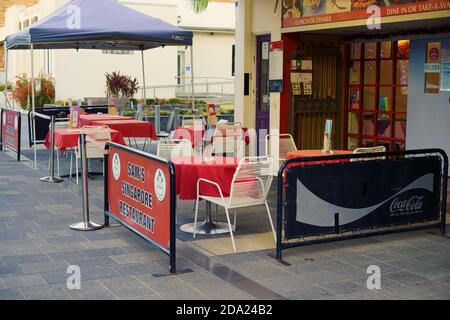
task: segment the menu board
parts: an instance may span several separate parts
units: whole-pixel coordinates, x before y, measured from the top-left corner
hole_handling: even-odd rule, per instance
[[[271,42],[269,46],[269,92],[282,92],[283,86],[283,45],[283,41],[277,41],[275,42]]]
[[[379,6],[380,17],[398,17],[398,21],[404,21],[411,18],[404,18],[415,14],[446,10],[450,10],[450,0],[431,0],[427,1],[421,0],[403,0],[399,1],[387,0],[282,0],[282,24],[283,28],[310,25],[320,25],[321,28],[328,28],[326,24],[330,23],[355,20],[361,20],[361,25],[365,25],[368,18],[372,16],[375,12],[369,7],[374,6]]]

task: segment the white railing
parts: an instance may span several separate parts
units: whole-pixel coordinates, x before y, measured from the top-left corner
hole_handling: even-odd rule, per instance
[[[207,77],[200,77],[194,79],[194,91],[195,99],[204,100],[208,103],[234,103],[234,79]],[[152,98],[170,98],[174,97],[179,98],[190,98],[192,95],[192,83],[190,78],[180,78],[176,77],[176,81],[180,83],[175,84],[151,86],[146,86],[145,91],[147,99]],[[144,96],[144,87],[140,87],[139,92],[137,96],[142,97]]]

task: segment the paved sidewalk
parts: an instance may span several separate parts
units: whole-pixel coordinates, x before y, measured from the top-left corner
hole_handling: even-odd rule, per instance
[[[168,258],[123,227],[114,227],[86,233],[73,231],[67,226],[81,220],[81,200],[78,187],[68,182],[57,185],[43,183],[38,180],[42,175],[25,163],[18,163],[4,152],[0,152],[0,299],[227,299],[450,299],[450,240],[425,231],[412,232],[324,244],[286,250],[283,257],[292,265],[283,266],[268,256],[274,249],[223,255],[213,255],[204,252],[188,237],[179,232],[178,253],[178,268],[192,268],[194,272],[156,279],[152,274],[167,271]],[[101,179],[96,179],[92,184],[91,216],[93,221],[102,222],[101,193]],[[372,264],[381,268],[381,290],[370,291],[366,288],[367,268]],[[81,290],[69,290],[65,284],[69,275],[65,272],[70,264],[81,267]],[[192,218],[192,202],[179,201],[179,224]],[[252,220],[259,219],[261,213],[256,210],[250,212],[248,220],[242,218],[242,229],[249,231]],[[258,231],[268,231],[266,220],[261,219]],[[271,194],[271,207],[274,203],[275,195]]]

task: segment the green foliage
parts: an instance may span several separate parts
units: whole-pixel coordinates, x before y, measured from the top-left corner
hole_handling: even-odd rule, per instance
[[[191,0],[192,7],[194,12],[196,13],[200,13],[205,11],[207,9],[209,2],[209,0]]]

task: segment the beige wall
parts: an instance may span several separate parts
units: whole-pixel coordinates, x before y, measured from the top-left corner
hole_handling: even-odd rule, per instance
[[[256,108],[256,98],[255,94],[256,86],[256,38],[258,35],[271,34],[271,41],[276,41],[281,39],[281,21],[280,4],[274,13],[274,8],[275,2],[271,0],[239,0],[236,10],[236,59],[237,68],[235,92],[236,90],[235,104],[237,119],[242,122],[249,128],[255,128]],[[271,93],[270,98],[270,129],[278,132],[280,121],[280,93]],[[250,73],[250,95],[247,97],[242,97],[244,84],[244,73]],[[249,155],[256,154],[256,145],[250,145]],[[273,145],[272,150],[277,150],[277,146]],[[273,154],[275,158],[279,154]]]

